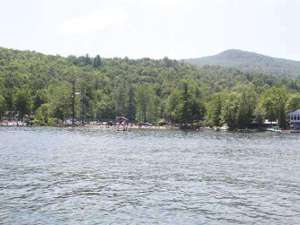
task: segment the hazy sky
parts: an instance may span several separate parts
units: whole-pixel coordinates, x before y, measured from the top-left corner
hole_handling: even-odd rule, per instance
[[[232,48],[253,51],[273,56],[300,60],[300,0],[83,0],[0,0],[0,46],[10,48],[36,50],[44,53],[66,55],[81,55],[87,53],[91,55],[99,54],[104,57],[122,57],[127,56],[133,58],[147,57],[160,58],[165,56],[178,59],[210,55]]]

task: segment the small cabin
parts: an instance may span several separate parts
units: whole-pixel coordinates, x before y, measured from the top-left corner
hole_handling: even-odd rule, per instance
[[[122,116],[117,116],[115,122],[117,130],[120,131],[120,130],[127,131],[128,127],[129,120],[126,117]],[[120,128],[121,126],[121,130]]]
[[[300,130],[300,109],[299,109],[295,111],[293,111],[288,113],[290,125],[291,127],[292,128],[296,130]]]

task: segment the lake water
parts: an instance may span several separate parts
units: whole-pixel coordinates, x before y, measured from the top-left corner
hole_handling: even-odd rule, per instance
[[[100,224],[225,224],[300,224],[300,135],[265,133],[244,134],[234,133],[164,131],[145,131],[115,132],[110,130],[90,129],[22,128],[2,128],[0,130],[0,224],[18,225],[79,224],[93,225]]]

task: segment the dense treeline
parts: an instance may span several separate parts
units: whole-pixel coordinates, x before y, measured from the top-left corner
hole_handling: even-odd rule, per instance
[[[76,118],[81,121],[105,121],[112,120],[119,115],[123,115],[135,122],[165,123],[169,122],[183,126],[201,125],[220,126],[226,123],[230,128],[249,128],[253,123],[260,124],[266,119],[273,121],[278,120],[281,127],[287,127],[286,116],[287,111],[300,108],[300,80],[287,79],[268,75],[249,73],[243,73],[237,70],[219,67],[206,66],[199,68],[177,61],[166,58],[160,60],[144,59],[134,60],[123,58],[104,59],[99,56],[92,57],[88,55],[79,57],[72,56],[66,57],[44,55],[36,52],[9,50],[11,49],[0,48],[0,118],[16,116],[21,120],[31,117],[36,125],[54,125],[72,117],[74,104]]]

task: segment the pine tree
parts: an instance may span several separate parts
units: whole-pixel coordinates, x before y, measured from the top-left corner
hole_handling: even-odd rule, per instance
[[[98,68],[102,65],[101,57],[98,55],[97,54],[93,61],[93,67]]]

